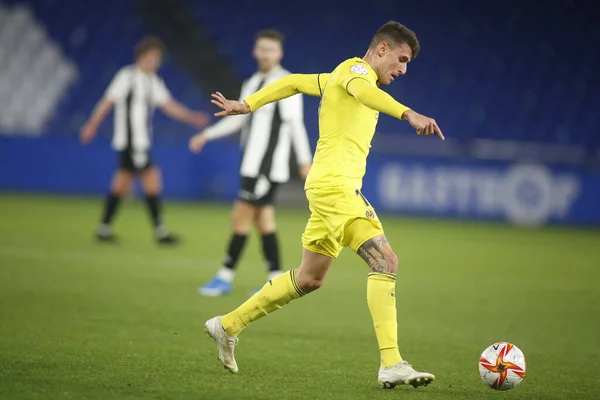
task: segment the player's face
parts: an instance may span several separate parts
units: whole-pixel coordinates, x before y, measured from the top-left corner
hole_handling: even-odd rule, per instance
[[[271,70],[275,67],[280,64],[283,54],[281,43],[277,40],[266,38],[261,38],[256,41],[253,54],[258,64],[258,69],[263,72],[267,72]]]
[[[398,45],[392,46],[382,43],[378,48],[380,56],[380,67],[378,73],[379,82],[383,85],[388,85],[395,79],[401,75],[405,74],[407,70],[407,65],[410,61],[412,57],[412,49],[405,43]]]
[[[159,68],[161,64],[162,60],[162,52],[159,50],[155,50],[153,49],[148,51],[140,56],[139,63],[142,69],[148,72],[152,73],[156,72]]]

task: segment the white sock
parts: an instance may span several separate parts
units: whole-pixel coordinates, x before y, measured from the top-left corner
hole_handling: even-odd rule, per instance
[[[275,271],[270,271],[268,274],[268,280],[272,280],[274,279],[283,273],[283,271],[279,270]]]
[[[168,230],[163,226],[165,225],[159,225],[156,229],[156,234],[157,238],[161,239],[167,236],[168,236]]]
[[[97,233],[102,236],[106,236],[110,235],[111,231],[111,229],[110,225],[106,224],[100,224],[98,228]]]
[[[235,271],[231,269],[225,267],[221,267],[217,273],[216,276],[220,279],[230,283],[232,282],[235,276]]]

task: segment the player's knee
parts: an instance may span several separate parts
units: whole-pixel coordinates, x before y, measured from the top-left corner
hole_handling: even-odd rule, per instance
[[[126,176],[117,176],[113,181],[111,185],[111,193],[119,197],[123,197],[128,194],[131,186],[131,179]]]
[[[234,231],[239,234],[246,234],[250,231],[252,220],[252,216],[240,211],[239,209],[234,209],[231,214],[231,223]]]
[[[151,196],[158,196],[161,194],[161,190],[160,186],[154,186],[148,185],[144,190],[145,194]]]
[[[155,195],[159,195],[162,191],[162,184],[161,180],[157,178],[157,180],[153,182],[152,186],[151,184],[151,189],[154,193]]]
[[[273,223],[270,224],[266,223],[257,223],[257,228],[259,232],[262,236],[271,234],[275,232],[276,230],[276,225]]]
[[[256,226],[261,235],[265,235],[273,233],[276,229],[276,225],[274,217],[272,213],[265,213],[259,212],[255,220]]]
[[[398,269],[399,260],[395,253],[389,248],[379,253],[378,257],[372,258],[370,264],[372,271],[377,272],[383,272],[391,274],[396,274]]]
[[[233,230],[236,234],[243,235],[248,234],[250,230],[250,223],[243,221],[244,220],[233,219],[232,222],[232,226]]]
[[[147,195],[156,196],[161,194],[162,188],[162,181],[159,169],[151,168],[143,173],[141,177],[142,179],[142,183],[144,191]]]
[[[111,188],[111,194],[116,196],[119,197],[124,197],[127,193],[127,192],[123,187],[115,185],[114,184]]]
[[[149,196],[159,196],[160,194],[160,188],[156,186],[148,185],[147,184],[144,188],[144,193]]]
[[[385,257],[388,264],[388,269],[390,273],[395,274],[397,273],[399,261],[397,256],[396,255],[393,251],[390,251]]]

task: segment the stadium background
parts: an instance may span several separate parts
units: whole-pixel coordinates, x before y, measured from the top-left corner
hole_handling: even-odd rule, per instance
[[[413,393],[379,393],[376,388],[377,348],[365,300],[365,269],[362,261],[347,250],[336,263],[324,288],[246,330],[236,351],[242,372],[233,379],[219,370],[211,343],[198,338],[204,321],[237,305],[264,280],[265,272],[256,236],[250,238],[231,296],[214,299],[200,298],[195,289],[218,269],[229,232],[228,211],[237,189],[239,150],[236,137],[210,143],[199,156],[189,153],[186,142],[194,130],[156,113],[154,158],[164,170],[167,224],[185,240],[177,249],[161,249],[153,243],[139,187],[116,217],[115,229],[122,239],[120,246],[102,247],[91,239],[117,158],[110,149],[111,120],[106,121],[94,143],[80,147],[77,132],[118,68],[132,61],[132,46],[148,33],[157,34],[168,43],[169,54],[160,72],[174,96],[193,108],[212,111],[208,96],[215,89],[236,97],[241,81],[255,71],[251,50],[254,32],[264,28],[279,28],[286,36],[284,66],[294,72],[327,72],[349,56],[362,56],[373,32],[386,20],[397,19],[417,32],[423,49],[404,77],[385,90],[420,112],[436,117],[448,140],[416,137],[406,124],[381,115],[364,185],[364,192],[382,215],[387,235],[401,258],[398,286],[400,342],[404,355],[419,368],[434,371],[439,381],[416,396],[434,399],[485,399],[498,397],[480,383],[475,367],[480,352],[492,342],[505,339],[518,345],[528,358],[528,374],[522,386],[506,394],[515,399],[597,399],[600,352],[597,317],[600,313],[598,229],[600,222],[600,54],[600,7],[592,0],[530,1],[306,1],[103,0],[0,0],[0,399],[206,398],[211,399],[334,399],[395,398]],[[300,258],[299,237],[308,216],[300,182],[294,181],[280,192],[278,219],[284,265],[290,269]],[[305,97],[305,120],[314,149],[317,133],[317,99]],[[555,225],[569,225],[525,229],[511,225]]]
[[[498,218],[520,223],[544,223],[548,221],[599,224],[600,114],[599,80],[600,56],[591,50],[600,44],[600,30],[593,2],[493,2],[461,1],[459,5],[429,0],[399,8],[402,20],[420,34],[423,52],[410,66],[408,76],[391,86],[388,91],[417,110],[437,118],[449,140],[445,143],[415,137],[407,125],[382,116],[371,157],[364,191],[379,211],[479,218]],[[215,89],[236,97],[240,83],[256,69],[250,54],[254,32],[267,26],[279,29],[287,36],[284,64],[291,71],[311,73],[329,71],[349,55],[362,55],[372,32],[398,8],[395,1],[377,1],[366,16],[349,2],[305,1],[300,9],[281,11],[275,1],[240,1],[235,4],[236,12],[223,19],[230,5],[223,2],[189,1],[118,1],[85,4],[74,0],[4,1],[2,8],[2,63],[0,123],[0,188],[74,194],[104,194],[115,160],[109,149],[110,120],[102,126],[102,138],[87,148],[79,148],[76,134],[119,66],[132,62],[132,46],[146,33],[155,33],[165,39],[171,53],[160,72],[175,96],[193,107],[212,111],[208,96]],[[236,195],[239,153],[236,139],[216,141],[198,158],[187,151],[186,141],[193,130],[157,113],[155,157],[165,171],[165,196],[175,199],[229,201]],[[305,98],[306,122],[314,149],[317,136],[317,99]],[[291,190],[280,200],[284,203],[303,198],[301,190]]]

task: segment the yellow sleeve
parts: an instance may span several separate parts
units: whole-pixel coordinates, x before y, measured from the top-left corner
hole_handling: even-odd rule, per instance
[[[321,96],[323,88],[330,74],[291,74],[276,81],[264,87],[260,90],[244,99],[252,111],[253,111],[267,104],[278,101],[299,93],[314,96]]]
[[[370,108],[392,116],[398,119],[402,119],[402,115],[410,108],[398,102],[391,96],[387,93],[371,84],[368,80],[361,78],[354,78],[347,82],[347,91],[361,103]]]
[[[320,93],[319,96],[322,96],[324,89],[331,75],[331,73],[320,73],[317,78],[318,80],[319,89]]]

